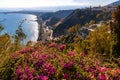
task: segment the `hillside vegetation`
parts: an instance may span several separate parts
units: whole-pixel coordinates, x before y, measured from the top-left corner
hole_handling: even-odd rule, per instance
[[[92,20],[94,20],[96,24],[97,23],[101,21],[106,21],[111,19],[111,11],[103,10],[98,10],[84,9],[80,9],[82,10],[78,9],[76,10],[75,10],[68,16],[61,21],[59,22],[62,22],[58,25],[54,27],[57,27],[54,29],[53,36],[57,37],[58,36],[64,35],[69,32],[66,31],[71,27],[77,24],[81,24],[83,26],[87,23],[88,23]]]

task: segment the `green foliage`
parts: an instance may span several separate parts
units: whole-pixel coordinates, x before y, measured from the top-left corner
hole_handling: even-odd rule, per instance
[[[111,12],[108,10],[104,9],[104,10],[96,15],[96,18],[100,19],[99,18],[101,19],[102,17],[102,20],[106,21],[107,20],[111,19]]]
[[[0,62],[1,60],[0,66],[3,62],[4,64],[4,62],[8,56],[10,54],[16,51],[21,49],[22,48],[20,44],[20,43],[15,44],[17,43],[13,41],[12,42],[10,35],[6,34],[2,34],[4,35],[0,35]],[[14,38],[14,40],[15,40],[15,39]]]
[[[85,24],[85,27],[89,27],[91,25],[97,23],[93,20],[91,20]]]
[[[114,21],[120,24],[119,22],[120,20],[120,13],[119,15],[120,9],[120,5],[118,6],[117,6],[115,11],[113,12],[112,16],[113,20],[116,20]]]
[[[103,54],[109,56],[110,53],[112,53],[112,49],[116,42],[114,40],[115,35],[111,35],[110,32],[109,34],[106,26],[103,26],[98,29],[92,32],[88,35],[87,39],[89,42],[89,48],[91,52],[92,50],[92,54],[94,51],[94,53],[98,53]]]
[[[79,31],[77,30],[82,27],[81,26],[80,24],[76,24],[76,25],[68,29],[68,32],[71,34],[73,34]]]
[[[4,27],[0,25],[0,33],[4,28]]]
[[[88,41],[83,39],[83,38],[80,37],[82,36],[77,36],[72,39],[74,39],[74,43],[73,41],[72,45],[77,53],[83,52],[87,53],[88,49]]]
[[[114,12],[113,11],[112,17],[114,21],[112,26],[111,24],[112,29],[111,27],[111,31],[115,36],[116,34],[116,38],[115,39],[117,42],[113,49],[114,49],[114,55],[115,53],[117,57],[120,56],[120,52],[119,54],[120,50],[120,6],[118,6]]]
[[[89,24],[88,21],[85,25],[85,27],[89,27]]]
[[[93,20],[92,19],[89,23],[89,25],[95,24],[95,21]]]
[[[101,56],[99,55],[103,56],[103,60],[104,59],[112,60],[114,55],[113,50],[113,48],[117,42],[116,40],[115,42],[116,35],[112,34],[109,33],[108,30],[107,24],[102,25],[100,28],[98,28],[91,32],[89,34],[85,39],[82,39],[80,35],[78,37],[77,34],[76,35],[78,29],[75,28],[78,26],[75,26],[69,29],[69,32],[72,33],[67,36],[63,36],[65,37],[61,38],[60,42],[66,43],[67,45],[71,46],[72,51],[74,48],[78,53],[83,52],[90,54],[96,55]],[[93,22],[92,20],[91,22]]]
[[[108,28],[107,25],[104,25],[99,28],[94,30],[95,31],[90,32],[88,36],[84,39],[83,39],[79,36],[80,37],[75,37],[74,40],[73,44],[74,48],[76,51],[76,52],[81,53],[79,52],[84,52],[88,54],[96,55],[98,57],[102,56],[100,59],[109,61],[113,59],[114,58],[113,49],[114,45],[115,47],[116,41],[114,39],[117,37],[113,34],[111,34],[108,32]]]
[[[25,39],[26,37],[26,36],[20,27],[19,29],[18,27],[18,30],[16,30],[16,35],[12,37],[8,34],[1,34],[0,36],[0,80],[1,78],[1,77],[5,80],[11,80],[11,78],[13,74],[12,75],[13,71],[13,68],[11,68],[15,65],[13,65],[14,61],[11,60],[13,59],[10,59],[11,54],[23,48],[23,46],[25,45],[21,44],[21,40]],[[0,28],[1,31],[4,29],[1,25]],[[1,75],[1,73],[3,75],[2,77]],[[6,76],[7,75],[9,76]]]
[[[26,35],[23,31],[22,27],[18,27],[18,29],[16,31],[16,38],[17,36],[19,40],[22,41],[25,39],[26,39]]]
[[[6,53],[7,51],[8,50],[9,50],[11,43],[11,39],[9,35],[7,34],[3,34],[5,35],[1,35],[0,38],[0,54]]]

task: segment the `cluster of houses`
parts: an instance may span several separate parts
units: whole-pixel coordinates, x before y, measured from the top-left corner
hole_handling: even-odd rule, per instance
[[[98,5],[100,6],[92,7],[90,5],[90,9],[93,11],[101,11],[105,10],[112,11],[116,9],[116,5],[110,5],[104,6]]]
[[[99,7],[94,7],[90,9],[94,11],[99,11],[106,10],[111,11],[115,10],[116,7],[114,6],[103,6],[105,7],[97,6]]]

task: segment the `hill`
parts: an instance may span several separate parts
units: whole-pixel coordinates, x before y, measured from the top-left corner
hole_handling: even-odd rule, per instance
[[[59,10],[61,11],[53,12],[47,12],[40,16],[43,20],[46,20],[54,17],[62,19],[60,18],[62,18],[66,17],[71,14],[73,10]]]
[[[52,17],[49,21],[46,22],[46,25],[51,26],[53,26],[58,22],[62,19],[56,17]]]
[[[53,32],[53,36],[56,37],[62,35],[67,34],[67,30],[71,27],[77,24],[81,24],[82,26],[86,24],[86,23],[91,21],[92,20],[96,21],[96,23],[102,20],[107,20],[111,19],[111,11],[98,10],[84,9],[78,9],[76,10],[75,10],[68,16],[66,18],[60,22],[61,23],[57,25]]]

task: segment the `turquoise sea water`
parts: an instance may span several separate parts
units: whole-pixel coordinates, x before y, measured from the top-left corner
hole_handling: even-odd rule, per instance
[[[23,20],[25,21],[22,23],[22,28],[24,32],[27,36],[27,40],[26,38],[25,42],[31,40],[32,41],[36,41],[38,37],[38,23],[36,22],[37,18],[35,15],[25,14],[17,14],[13,13],[15,14],[0,14],[0,26],[1,24],[4,28],[4,31],[3,29],[2,34],[5,33],[7,33],[11,35],[14,35],[16,30],[18,29],[18,27]]]

